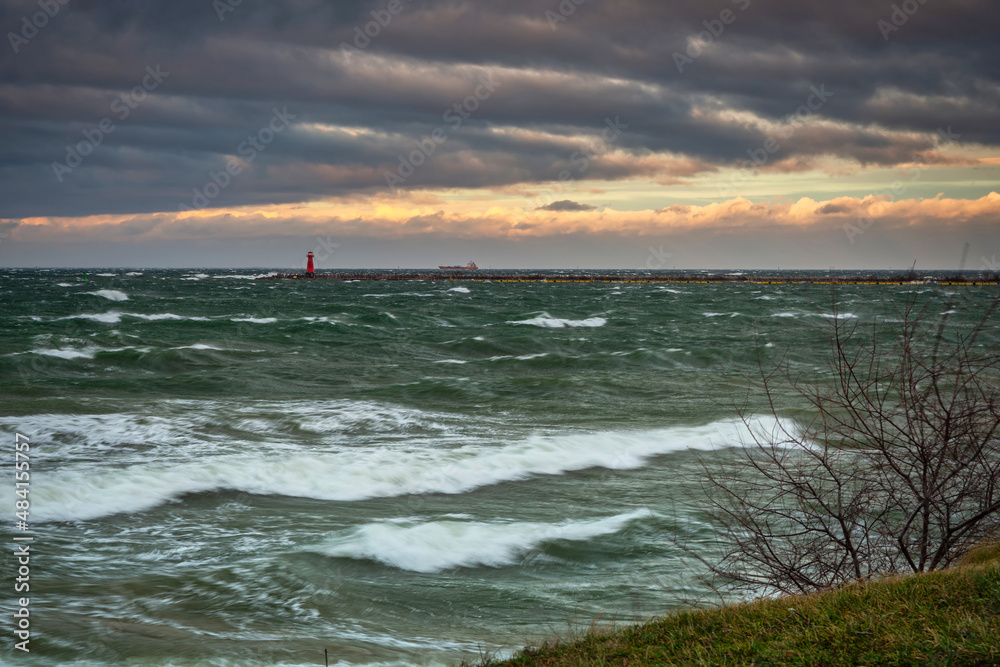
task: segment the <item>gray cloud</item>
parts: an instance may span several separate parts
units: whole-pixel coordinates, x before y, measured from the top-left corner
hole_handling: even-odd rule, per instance
[[[934,153],[937,127],[953,126],[966,142],[1000,145],[996,110],[1000,105],[1000,5],[990,0],[924,4],[885,40],[876,22],[890,18],[893,3],[747,0],[717,2],[632,0],[586,3],[553,30],[544,14],[559,3],[402,0],[402,8],[359,55],[345,57],[341,47],[384,12],[385,0],[328,3],[317,0],[245,0],[220,21],[211,2],[200,0],[73,0],[15,54],[8,43],[0,44],[0,217],[173,211],[237,156],[240,143],[266,123],[273,107],[287,106],[297,119],[208,204],[215,206],[293,202],[386,188],[385,175],[437,128],[448,128],[448,138],[401,187],[472,188],[556,180],[604,129],[604,118],[618,116],[630,126],[612,145],[618,154],[590,159],[585,177],[599,179],[647,178],[662,183],[742,164],[809,98],[812,86],[824,86],[835,95],[814,114],[826,124],[806,124],[786,138],[768,168],[799,168],[825,156],[865,165],[894,165]],[[486,72],[501,85],[459,128],[450,128],[443,113],[473,93]],[[673,59],[728,8],[736,19],[680,73]],[[60,182],[52,170],[106,118],[115,128]],[[121,98],[141,84],[147,67],[159,65],[170,75],[123,119]],[[38,11],[33,0],[0,1],[1,32],[18,31],[22,16]]]
[[[569,200],[560,200],[544,206],[539,207],[535,210],[541,210],[561,212],[579,212],[596,210],[596,207],[579,203]]]

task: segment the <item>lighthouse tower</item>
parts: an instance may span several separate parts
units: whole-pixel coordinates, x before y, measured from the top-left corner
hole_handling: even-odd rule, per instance
[[[307,255],[307,259],[306,278],[315,278],[314,259],[314,253],[310,251]]]

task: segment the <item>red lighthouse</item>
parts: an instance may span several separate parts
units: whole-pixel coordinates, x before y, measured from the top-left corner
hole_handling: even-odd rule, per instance
[[[307,260],[306,277],[313,278],[315,277],[314,260],[314,253],[310,251],[307,255]]]

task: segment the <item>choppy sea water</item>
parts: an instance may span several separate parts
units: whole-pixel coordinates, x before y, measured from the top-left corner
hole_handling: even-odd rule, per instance
[[[856,321],[864,326],[908,297],[952,314],[950,327],[968,327],[997,290],[926,285],[841,287],[749,284],[663,285],[290,281],[255,281],[256,272],[210,271],[47,271],[9,270],[0,274],[0,446],[13,461],[15,431],[31,438],[30,531],[15,531],[14,470],[8,466],[9,520],[3,522],[5,544],[31,534],[31,654],[16,651],[11,630],[2,634],[6,665],[318,665],[328,649],[331,665],[455,665],[484,651],[504,651],[601,622],[643,621],[708,593],[697,584],[698,563],[676,546],[710,551],[716,533],[697,508],[703,461],[731,454],[746,438],[736,410],[757,367],[785,358],[794,374],[824,380],[830,322]],[[0,610],[8,620],[16,607],[12,547],[6,549]],[[801,407],[789,398],[780,418],[793,424]],[[993,325],[986,344],[999,340]]]

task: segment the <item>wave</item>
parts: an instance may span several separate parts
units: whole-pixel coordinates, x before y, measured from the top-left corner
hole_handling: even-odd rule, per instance
[[[35,354],[54,357],[69,360],[85,358],[86,359],[93,359],[102,348],[94,346],[89,346],[81,349],[34,349],[29,352]]]
[[[279,320],[273,317],[263,318],[246,317],[244,318],[232,318],[231,321],[234,322],[242,322],[260,324],[270,324],[275,323]]]
[[[401,446],[347,447],[331,452],[315,454],[281,448],[280,454],[211,456],[181,463],[172,460],[117,468],[89,465],[49,473],[33,487],[35,517],[40,520],[87,520],[119,513],[145,511],[186,494],[231,489],[262,495],[287,495],[333,501],[349,501],[430,493],[459,494],[500,483],[593,468],[632,469],[642,467],[654,456],[685,450],[707,450],[741,445],[747,438],[747,428],[741,421],[725,421],[697,427],[678,427],[642,432],[605,432],[552,436],[534,436],[503,445],[470,444],[458,448]],[[773,419],[761,421],[754,427],[773,431],[780,424]]]
[[[87,346],[82,348],[69,348],[65,349],[55,348],[39,348],[33,349],[27,354],[34,354],[59,358],[66,360],[83,359],[93,359],[99,354],[120,352],[128,350],[137,350],[143,352],[149,352],[152,348],[130,346],[115,348],[103,348],[95,346]],[[24,353],[14,353],[17,354],[26,354]]]
[[[120,302],[129,300],[129,297],[123,292],[116,290],[104,290],[100,290],[93,292],[84,293],[87,294],[102,297],[112,301]]]
[[[173,320],[178,321],[184,320],[193,321],[211,321],[211,318],[194,316],[182,316],[171,313],[155,314],[127,313],[116,311],[110,311],[105,313],[87,314],[81,314],[58,318],[60,320],[85,319],[102,323],[111,324],[117,324],[121,322],[124,317],[128,317],[151,321]]]
[[[333,557],[376,561],[399,569],[423,573],[432,573],[464,567],[498,567],[515,564],[525,555],[545,544],[558,541],[582,541],[619,532],[631,522],[654,516],[648,509],[600,519],[554,523],[522,522],[492,523],[467,521],[397,522],[370,523],[344,531],[319,545],[307,547],[308,551]]]
[[[246,274],[235,274],[217,275],[211,277],[214,279],[236,279],[255,280],[261,278],[272,277],[278,275],[277,271],[276,272],[263,273],[254,275]]]
[[[603,327],[607,322],[606,318],[599,317],[595,317],[579,320],[566,319],[553,317],[546,312],[542,312],[539,316],[530,319],[518,321],[508,321],[507,324],[524,325],[531,325],[545,328],[588,327]]]
[[[455,287],[446,291],[450,292],[454,292],[458,293],[467,294],[471,293],[471,289],[464,287]]]

